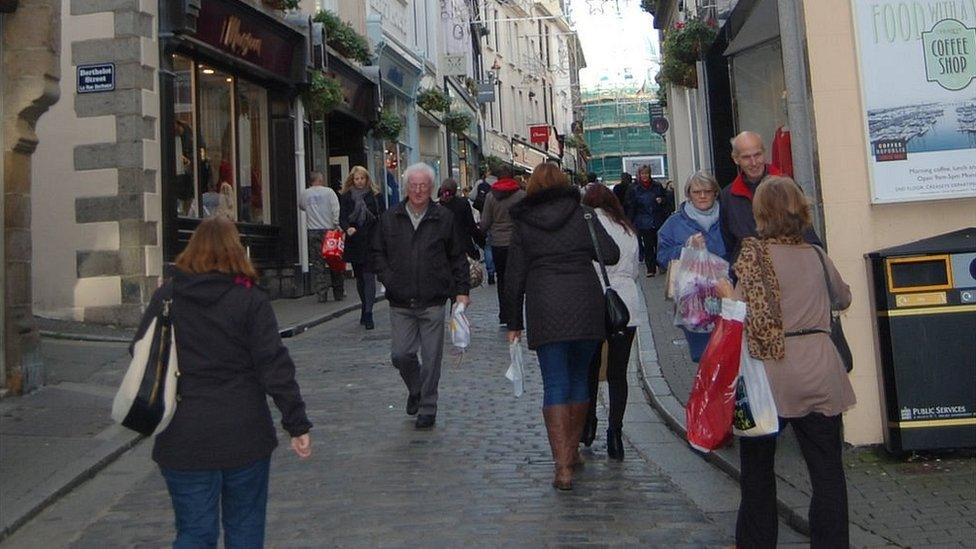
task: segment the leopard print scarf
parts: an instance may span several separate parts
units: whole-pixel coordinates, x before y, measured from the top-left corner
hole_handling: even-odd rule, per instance
[[[745,324],[749,352],[751,356],[764,360],[781,360],[785,358],[785,338],[781,307],[781,293],[769,250],[769,244],[782,244],[795,245],[801,243],[802,239],[798,237],[782,237],[767,239],[759,239],[751,237],[742,240],[740,253],[733,267],[744,294],[747,305]]]

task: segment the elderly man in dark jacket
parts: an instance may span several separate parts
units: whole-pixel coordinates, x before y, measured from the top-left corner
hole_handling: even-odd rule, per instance
[[[431,196],[435,176],[432,167],[420,162],[407,168],[403,176],[408,198],[382,215],[372,241],[373,265],[380,280],[386,288],[386,297],[390,304],[391,326],[391,358],[409,390],[406,410],[409,415],[418,414],[415,426],[419,429],[430,429],[435,422],[444,333],[445,304],[452,296],[460,304],[467,305],[470,273],[464,247],[451,212],[433,202]]]
[[[726,250],[730,252],[730,262],[734,263],[738,256],[741,242],[744,238],[757,236],[755,219],[752,208],[752,198],[759,185],[766,177],[784,175],[777,167],[766,163],[764,145],[761,135],[751,131],[743,131],[732,139],[732,157],[739,170],[738,176],[722,190],[719,197],[720,207],[720,224]],[[804,238],[808,243],[822,246],[820,239],[811,227],[804,232]]]

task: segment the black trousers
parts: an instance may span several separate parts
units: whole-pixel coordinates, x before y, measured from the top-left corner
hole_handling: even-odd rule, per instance
[[[792,425],[808,468],[813,492],[809,512],[811,535],[811,549],[847,548],[849,543],[848,508],[846,483],[842,459],[842,416],[825,416],[816,412],[800,418],[780,418],[780,431],[788,423]],[[738,548],[775,548],[777,543],[778,525],[774,463],[777,436],[763,437],[740,437],[738,441],[740,448],[741,474],[740,483],[741,499],[736,528],[736,540]]]
[[[507,265],[507,261],[508,247],[503,247],[491,246],[492,255],[496,273],[496,288],[498,296],[499,306],[499,322],[506,323],[509,317],[506,310],[504,296],[504,289],[505,273]]]
[[[658,229],[652,229],[638,230],[637,234],[639,242],[639,249],[641,257],[645,264],[647,271],[652,273],[656,272],[657,267],[656,264],[657,238]]]
[[[363,263],[352,263],[353,273],[356,281],[357,291],[361,301],[362,306],[361,311],[361,320],[372,319],[372,315],[376,292],[376,277],[375,273],[368,271]]]
[[[621,430],[628,397],[627,368],[636,331],[636,327],[628,327],[625,333],[608,339],[608,351],[607,380],[609,388],[609,428],[616,430]],[[589,421],[595,421],[596,413],[596,405],[601,357],[602,353],[598,350],[591,361],[589,369]]]

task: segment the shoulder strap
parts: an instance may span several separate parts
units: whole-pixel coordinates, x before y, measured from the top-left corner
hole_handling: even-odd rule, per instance
[[[584,219],[585,219],[592,243],[596,252],[602,275],[606,288],[610,288],[611,284],[608,275],[603,259],[601,250],[594,227],[593,214],[594,213],[584,210]]]
[[[812,245],[821,264],[828,293],[828,297],[830,302],[830,312],[832,316],[836,301],[835,294],[826,265],[824,257],[824,253],[819,246]]]
[[[172,312],[172,306],[174,299],[175,291],[174,287],[176,283],[172,279],[165,283],[164,283],[160,289],[161,304],[160,315],[162,318],[164,323],[168,324],[171,322]]]

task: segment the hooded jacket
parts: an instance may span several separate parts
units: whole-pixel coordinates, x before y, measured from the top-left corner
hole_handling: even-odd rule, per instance
[[[219,273],[199,274],[180,273],[165,283],[173,292],[172,315],[180,375],[177,388],[178,404],[172,422],[154,439],[153,458],[161,467],[180,470],[217,469],[239,467],[270,456],[278,442],[266,397],[271,396],[281,413],[283,427],[293,437],[307,433],[311,427],[295,376],[295,366],[280,338],[276,319],[267,294],[244,278]],[[141,338],[151,321],[161,310],[163,288],[153,295],[135,337]]]
[[[734,263],[738,256],[742,240],[747,237],[757,237],[756,224],[752,208],[753,188],[746,184],[744,175],[740,172],[733,182],[722,190],[719,196],[720,208],[720,220],[721,230],[730,263]],[[803,237],[807,243],[823,246],[820,239],[811,226],[804,233]],[[784,174],[775,166],[767,164],[760,183],[769,176],[780,176]]]
[[[592,263],[598,259],[583,214],[593,214],[593,222],[605,264],[614,266],[620,258],[619,248],[601,224],[593,210],[580,204],[580,197],[576,188],[568,186],[548,189],[527,197],[511,209],[514,225],[505,278],[504,297],[510,317],[506,320],[510,330],[520,330],[527,326],[528,347],[532,350],[549,343],[580,340],[601,340],[605,338],[605,306],[602,287]],[[523,301],[526,312],[523,322]]]
[[[509,247],[512,237],[513,225],[510,210],[513,206],[525,198],[526,194],[514,179],[507,178],[498,180],[492,185],[492,189],[485,202],[480,225],[482,231],[491,233],[492,246],[499,247]]]
[[[418,226],[414,230],[405,201],[393,207],[380,217],[372,242],[372,264],[380,281],[384,284],[386,298],[393,307],[417,309],[442,305],[451,297],[468,294],[470,285],[470,270],[460,232],[449,210],[431,201]]]

